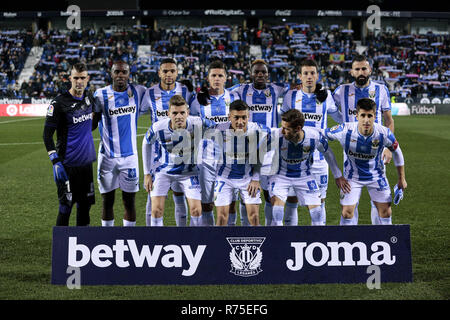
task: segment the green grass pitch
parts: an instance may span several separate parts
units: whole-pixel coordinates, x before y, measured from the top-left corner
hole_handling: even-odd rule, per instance
[[[382,283],[380,290],[369,290],[365,284],[289,285],[281,285],[161,286],[82,286],[80,290],[50,284],[51,268],[52,228],[56,222],[57,206],[56,188],[53,181],[52,168],[42,141],[44,118],[0,118],[0,300],[17,299],[162,299],[166,300],[203,299],[291,299],[358,299],[403,300],[410,299],[433,300],[448,300],[450,296],[449,262],[450,244],[449,220],[450,210],[450,116],[411,116],[407,117],[395,117],[395,132],[404,153],[408,186],[404,199],[399,206],[393,206],[393,224],[411,224],[413,283]],[[340,211],[337,189],[330,175],[327,203],[327,224],[338,226]],[[146,193],[142,188],[136,197],[137,225],[145,226]],[[369,195],[364,190],[360,204],[360,224],[370,224]],[[91,224],[97,226],[101,224],[101,197],[96,183],[96,203],[91,210]],[[122,224],[123,210],[121,196],[117,191],[115,207],[116,226]],[[165,225],[174,225],[173,205],[170,194],[166,207]],[[146,126],[149,122],[148,116],[139,120],[138,143],[139,152]],[[299,213],[299,224],[309,226],[310,220],[305,208],[300,208]],[[392,162],[388,167],[388,177],[391,187],[396,183],[396,171]],[[342,152],[338,143],[332,142],[332,147],[340,164],[342,163]],[[260,211],[261,223],[265,220],[262,206]],[[97,130],[94,135],[97,148],[99,135]],[[74,212],[70,220],[73,226],[75,218]],[[142,185],[142,160],[140,159]]]

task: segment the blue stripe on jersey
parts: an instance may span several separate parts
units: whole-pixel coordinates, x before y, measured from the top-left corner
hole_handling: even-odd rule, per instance
[[[157,110],[156,102],[155,98],[155,94],[154,89],[150,89],[149,91],[150,99],[152,105],[152,109],[151,113],[152,117],[152,123],[158,121],[157,116],[156,110]]]
[[[272,106],[273,106],[272,110],[272,124],[269,125],[272,127],[278,127],[279,119],[278,120],[277,104],[275,91],[273,87],[271,85],[269,88],[271,93],[272,99]],[[275,123],[273,123],[274,122],[275,120]]]
[[[278,157],[279,159],[278,169],[277,174],[279,174],[281,170],[282,166],[282,159],[281,152]],[[283,141],[283,137],[281,134],[279,138],[278,146],[281,146]]]
[[[316,111],[316,101],[315,96],[314,96],[310,98],[308,95],[304,94],[303,93],[302,100],[302,112],[307,113],[315,113]]]
[[[349,95],[349,89],[350,87],[346,85],[345,87],[344,85],[344,108],[343,112],[345,113],[345,122],[349,122],[349,98],[348,93]]]
[[[117,116],[117,122],[120,139],[119,143],[120,145],[121,156],[129,155],[133,153],[132,146],[131,130],[130,123],[131,119],[131,115],[127,114],[128,115]],[[121,107],[129,105],[129,97],[127,91],[121,92],[115,92],[114,90],[114,95],[115,107]]]
[[[182,96],[186,101],[187,99],[186,100],[187,97],[187,93],[186,95],[187,91],[187,88],[186,87],[182,87]],[[187,102],[189,102],[188,100]]]
[[[355,100],[354,105],[356,110],[356,108],[357,102],[362,98],[368,98],[369,96],[369,90],[368,92],[369,87],[367,87],[363,89],[359,89],[359,88],[355,86]],[[353,120],[354,119],[350,120],[353,121]]]
[[[103,116],[107,123],[107,127],[109,134],[109,141],[110,157],[113,157],[114,155],[114,147],[112,139],[112,133],[111,118],[106,116]],[[102,92],[103,95],[105,112],[106,114],[110,114],[109,113],[108,95],[106,90],[105,88]]]
[[[244,177],[246,164],[237,164],[238,160],[236,159],[235,159],[233,164],[231,164],[231,170],[229,176],[226,178],[231,179],[241,179]],[[236,153],[238,151],[237,144],[237,140],[238,142],[237,136],[233,136],[233,149]],[[249,140],[245,139],[245,147],[244,152],[248,150],[248,141]]]
[[[380,101],[380,85],[375,85],[375,101],[378,110],[381,110]],[[380,113],[376,112],[375,115],[375,121],[376,123],[380,123],[381,119],[379,119],[378,114]]]
[[[348,154],[352,132],[352,130],[348,130],[346,135],[345,144],[345,153]],[[350,161],[347,160],[346,163],[346,165],[350,165],[350,167],[348,179],[351,179],[353,174],[353,168]]]
[[[169,108],[169,101],[172,96],[170,91],[168,95],[165,91],[161,90],[161,98],[163,110],[168,110]]]
[[[159,166],[156,171],[157,172],[158,172],[162,169],[168,166],[169,160],[169,156],[167,151],[162,151],[162,145],[161,148],[161,153],[164,152],[165,154],[165,159],[164,163]],[[162,143],[167,140],[165,138],[164,132],[165,131],[162,130],[158,131],[160,138],[161,143]]]
[[[214,116],[221,116],[226,115],[226,105],[223,96],[222,96],[217,99],[213,97],[212,96],[211,103],[211,115]]]
[[[132,85],[130,85],[130,87],[134,97],[136,108],[135,126],[136,130],[137,129],[137,125],[139,116],[140,115],[139,110],[140,108],[141,110],[141,104],[139,104],[139,101],[143,102],[141,97],[140,101],[136,90],[134,86]],[[145,91],[144,92],[145,94]]]
[[[294,109],[295,107],[296,98],[297,94],[298,91],[296,90],[292,92],[291,101],[291,109]]]
[[[321,129],[325,129],[327,127],[327,123],[326,125],[325,121],[327,113],[327,103],[326,105],[327,100],[325,100],[322,104],[322,115],[323,115],[321,123]]]
[[[381,147],[379,147],[377,153],[377,155],[375,159],[375,169],[380,177],[384,176],[383,175],[384,169],[384,165],[382,159],[382,153],[384,148]],[[379,146],[380,146],[381,146],[383,141],[384,141],[384,135],[380,133],[379,140],[380,141]]]
[[[288,159],[295,158],[302,158],[303,156],[303,151],[302,144],[295,145],[292,143],[288,143],[288,148],[287,157]],[[299,164],[287,164],[287,172],[286,176],[289,177],[300,177],[301,175],[301,163],[297,163]]]
[[[358,175],[360,180],[372,180],[373,177],[370,171],[369,161],[365,160],[357,159],[355,159],[355,163],[357,167]],[[362,153],[365,154],[370,154],[371,152],[372,139],[371,138],[365,139],[361,136],[358,136],[356,148],[356,152]]]
[[[313,162],[313,152],[311,151],[310,154],[309,158],[306,163],[307,165],[307,167],[306,174],[309,175],[311,174],[310,170]],[[314,139],[310,139],[310,150],[314,150],[316,149],[315,142],[315,140]]]

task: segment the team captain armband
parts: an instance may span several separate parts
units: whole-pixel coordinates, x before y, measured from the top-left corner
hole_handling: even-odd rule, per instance
[[[399,146],[398,142],[396,139],[392,144],[392,145],[387,148],[392,152],[394,152]]]

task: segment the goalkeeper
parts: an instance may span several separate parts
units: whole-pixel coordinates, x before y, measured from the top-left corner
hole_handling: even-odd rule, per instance
[[[89,212],[91,205],[95,203],[92,163],[97,159],[92,134],[92,99],[85,90],[89,82],[89,78],[86,65],[82,63],[75,63],[71,69],[70,78],[71,86],[69,90],[58,95],[51,103],[48,108],[44,127],[43,136],[44,143],[53,166],[53,175],[56,183],[59,202],[59,210],[56,223],[57,226],[68,226],[73,203],[77,202],[77,211],[76,226],[87,226],[90,222]],[[57,136],[56,147],[53,138],[56,130]]]

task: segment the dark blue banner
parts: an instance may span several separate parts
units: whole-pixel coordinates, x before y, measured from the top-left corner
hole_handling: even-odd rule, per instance
[[[69,277],[78,276],[80,285],[106,285],[121,284],[126,285],[149,284],[267,284],[340,283],[366,283],[369,277],[377,272],[380,282],[412,282],[412,272],[410,234],[410,225],[375,226],[362,225],[358,226],[232,227],[53,227],[52,284],[67,284]]]

